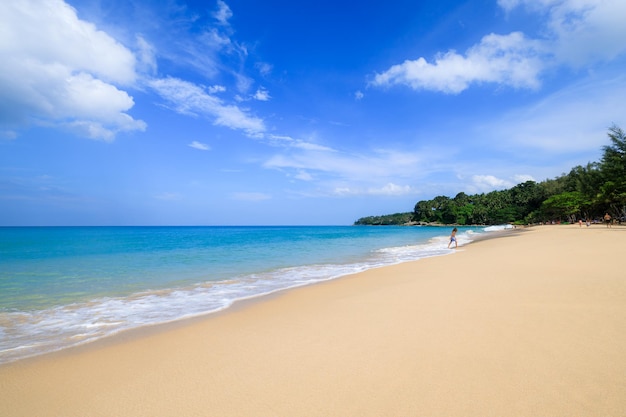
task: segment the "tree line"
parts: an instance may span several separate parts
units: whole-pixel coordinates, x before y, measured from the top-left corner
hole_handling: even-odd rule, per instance
[[[389,215],[364,217],[356,221],[354,225],[394,225],[412,223],[432,223],[465,225],[478,224],[488,225],[509,223],[518,224],[530,224],[555,221],[562,222],[574,222],[579,219],[586,220],[600,219],[607,211],[614,219],[626,220],[626,135],[622,129],[614,125],[607,131],[611,144],[603,147],[602,160],[573,168],[569,173],[540,182],[527,181],[508,189],[470,195],[460,191],[455,197],[438,196],[430,200],[421,200],[416,203],[413,212],[399,213]]]

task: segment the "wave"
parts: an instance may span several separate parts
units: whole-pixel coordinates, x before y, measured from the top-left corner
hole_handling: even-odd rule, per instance
[[[510,224],[505,224],[501,225],[497,225],[485,227],[483,230],[486,232],[490,232],[501,231],[511,229],[515,228],[514,227],[514,226]]]
[[[375,268],[436,256],[440,256],[455,253],[447,248],[448,236],[437,236],[423,244],[409,245],[373,250],[367,258],[344,264],[329,263],[290,267],[243,275],[220,281],[206,281],[183,287],[143,291],[124,297],[106,297],[94,299],[88,302],[70,304],[34,311],[18,311],[0,312],[0,364],[93,341],[130,329],[170,322],[212,313],[226,309],[237,301],[258,297],[293,288],[329,280]],[[459,247],[471,242],[475,232],[466,229],[457,235]],[[497,230],[485,227],[484,232]]]

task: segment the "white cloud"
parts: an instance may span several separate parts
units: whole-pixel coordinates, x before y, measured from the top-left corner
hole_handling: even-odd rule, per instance
[[[268,134],[264,138],[269,141],[268,143],[273,146],[289,148],[295,148],[309,151],[328,152],[334,152],[333,149],[328,147],[311,142],[309,142],[299,139],[295,139],[289,136],[283,135]]]
[[[141,36],[137,36],[136,40],[138,49],[137,55],[138,61],[138,65],[144,73],[155,74],[157,70],[156,51],[154,46],[147,41]]]
[[[212,13],[213,16],[220,24],[225,25],[229,25],[228,21],[232,16],[233,14],[229,6],[222,0],[217,0],[218,10]]]
[[[355,98],[357,101],[363,99],[364,97],[364,93],[360,91],[357,91],[355,94]]]
[[[192,68],[199,73],[210,79],[215,77],[221,72],[221,66],[219,57],[219,53],[230,50],[233,46],[229,37],[221,34],[215,29],[209,29],[195,38],[191,38],[185,33],[181,34],[181,39],[176,41],[173,45],[166,46],[163,52],[169,61],[174,61],[181,66]]]
[[[257,117],[249,115],[247,111],[236,106],[223,103],[219,98],[211,95],[202,87],[186,81],[175,78],[153,79],[147,83],[171,105],[174,110],[182,114],[194,116],[201,116],[213,119],[214,124],[237,130],[242,130],[251,136],[260,135],[265,129],[263,120]]]
[[[383,186],[379,188],[372,188],[368,189],[368,194],[377,195],[388,195],[386,196],[396,195],[394,196],[411,194],[415,192],[410,186],[406,185],[403,186],[392,183],[388,183]]]
[[[213,86],[207,87],[207,92],[210,94],[212,94],[224,92],[226,91],[226,87],[219,85],[215,85]]]
[[[534,18],[545,19],[541,39],[532,39],[520,32],[514,32],[508,35],[489,34],[462,55],[453,50],[437,55],[432,63],[422,57],[391,66],[388,70],[376,75],[370,85],[382,87],[397,85],[404,85],[416,90],[430,90],[455,94],[462,92],[473,84],[492,83],[514,87],[535,89],[540,87],[540,74],[550,67],[566,65],[576,68],[584,67],[600,61],[610,61],[626,53],[626,42],[618,41],[626,38],[626,26],[623,18],[626,14],[626,2],[622,0],[499,0],[498,4],[509,13],[524,5],[530,13],[537,14]]]
[[[254,95],[253,98],[260,101],[269,101],[271,97],[270,98],[269,92],[265,89],[260,87]]]
[[[503,189],[512,187],[514,184],[510,181],[498,178],[492,175],[476,175],[472,176],[472,185],[480,190],[487,191],[497,189]]]
[[[300,140],[297,140],[293,142],[292,147],[301,149],[309,151],[322,152],[335,152],[332,148],[314,143],[304,141]]]
[[[115,85],[130,86],[136,82],[137,75],[135,71],[136,59],[132,52],[93,25],[78,18],[74,9],[60,0],[25,0],[0,2],[0,26],[2,30],[0,41],[0,127],[10,131],[15,128],[32,124],[42,124],[67,127],[89,138],[107,140],[113,140],[118,132],[144,130],[146,126],[144,122],[133,118],[126,113],[134,104],[133,99]]]
[[[211,149],[209,145],[196,141],[194,141],[187,146],[189,146],[195,149],[201,150],[203,151],[207,151]]]
[[[551,42],[551,49],[557,61],[576,67],[582,66],[595,61],[611,60],[626,52],[626,43],[617,40],[626,39],[626,26],[623,18],[626,14],[626,3],[622,0],[499,0],[498,4],[508,12],[512,12],[515,8],[524,6],[530,12],[546,15],[547,19],[546,27],[547,37]]]
[[[540,53],[542,48],[539,42],[528,40],[521,32],[515,32],[508,35],[501,35],[491,34],[484,37],[479,44],[471,47],[464,56],[452,51],[437,56],[434,63],[429,63],[422,57],[416,60],[407,60],[403,63],[393,66],[381,74],[377,73],[371,85],[378,86],[406,85],[416,90],[424,89],[456,94],[468,88],[471,84],[488,82],[511,86],[517,88],[537,88],[539,84],[538,75],[542,67]]]

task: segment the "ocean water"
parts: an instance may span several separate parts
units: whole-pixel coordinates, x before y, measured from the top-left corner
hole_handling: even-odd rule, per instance
[[[0,364],[88,342],[128,329],[172,321],[223,310],[239,300],[260,296],[289,288],[315,283],[382,266],[453,253],[447,246],[450,228],[428,227],[287,226],[283,227],[0,227]],[[459,228],[459,245],[468,243],[479,234],[499,229]]]

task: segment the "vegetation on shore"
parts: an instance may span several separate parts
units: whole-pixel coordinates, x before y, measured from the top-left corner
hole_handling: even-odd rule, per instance
[[[573,222],[579,219],[586,220],[600,219],[607,211],[615,220],[626,220],[626,133],[620,128],[614,125],[607,131],[611,144],[603,147],[603,155],[600,161],[589,163],[585,166],[576,166],[567,174],[540,182],[528,181],[507,189],[472,195],[460,192],[454,197],[438,196],[430,200],[422,200],[417,202],[412,212],[366,217],[357,220],[354,225],[399,225],[421,223],[456,224],[460,225],[481,224],[491,225],[508,223],[525,224],[553,221]]]

